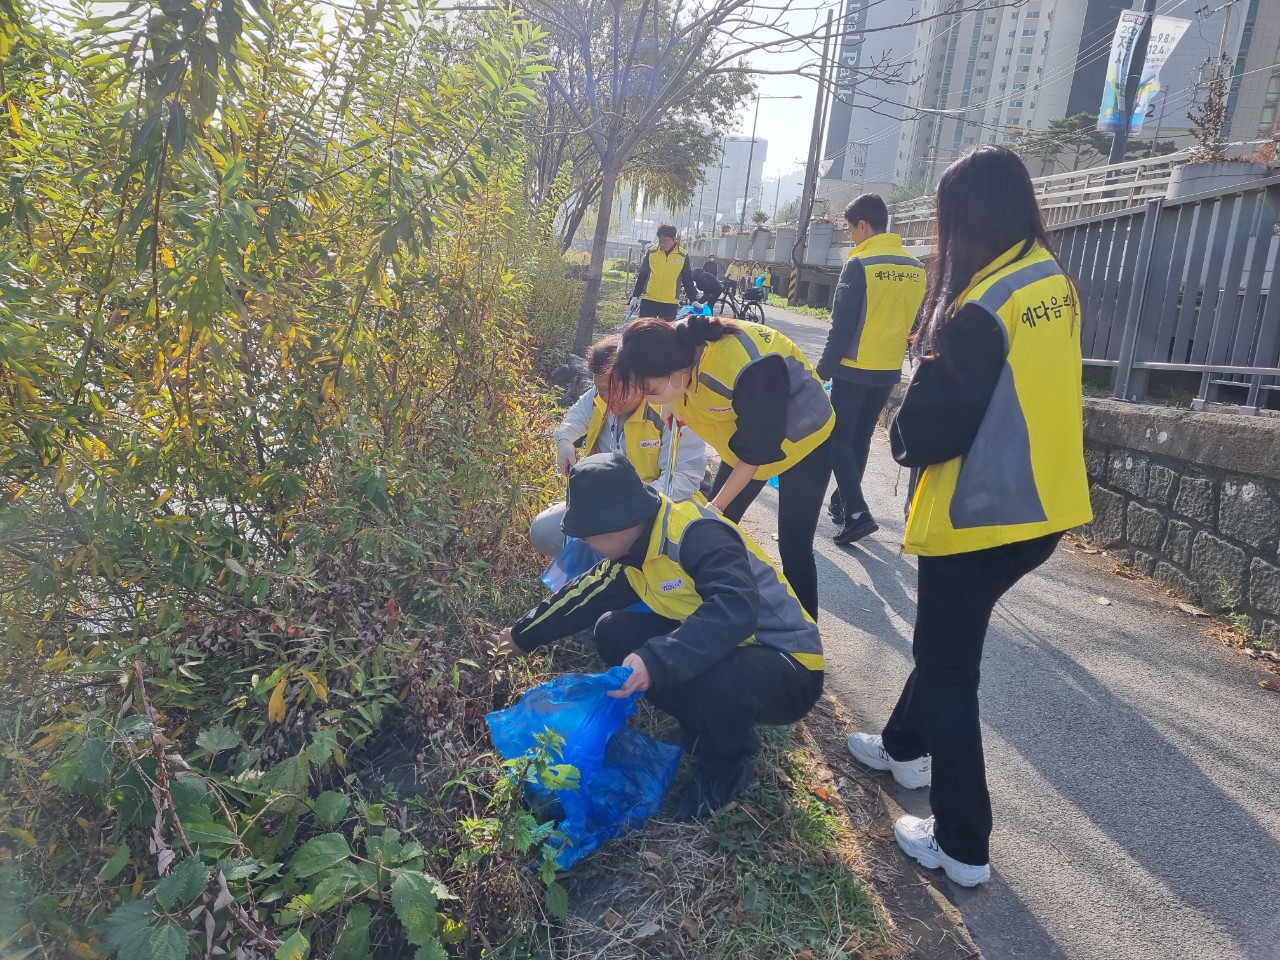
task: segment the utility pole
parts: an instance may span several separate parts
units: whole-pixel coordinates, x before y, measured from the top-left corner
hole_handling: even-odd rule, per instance
[[[718,236],[719,214],[719,208],[723,175],[726,139],[722,136],[720,144],[720,160],[715,202],[712,220],[712,231],[713,239]]]
[[[788,303],[794,305],[797,300],[798,277],[800,267],[803,263],[809,223],[812,211],[822,140],[822,125],[828,93],[828,74],[831,67],[830,49],[832,40],[832,11],[828,10],[824,35],[822,58],[816,96],[811,138],[802,193],[797,238],[792,250],[792,267],[788,290]]]
[[[1231,72],[1227,67],[1226,52],[1234,7],[1235,0],[1227,0],[1220,9],[1225,9],[1226,16],[1220,42],[1218,56],[1218,62],[1215,73],[1216,77],[1225,77],[1228,81],[1228,95],[1230,84]],[[1224,130],[1220,128],[1217,133],[1217,139],[1221,142],[1224,138]],[[1224,127],[1228,124],[1231,118],[1226,116],[1225,109],[1223,123]]]
[[[757,93],[752,130],[742,205],[738,222],[739,230],[743,228],[746,210],[749,200],[749,192],[756,135],[760,98]]]
[[[1143,0],[1144,21],[1135,40],[1134,47],[1129,59],[1129,68],[1126,80],[1121,127],[1114,134],[1109,160],[1109,165],[1123,162],[1127,146],[1130,120],[1135,98],[1140,84],[1153,25],[1155,6],[1155,0]]]

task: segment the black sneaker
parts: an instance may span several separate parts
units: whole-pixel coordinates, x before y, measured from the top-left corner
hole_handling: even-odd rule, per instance
[[[839,545],[846,545],[851,544],[877,531],[880,526],[868,515],[846,522],[834,537],[834,542]]]
[[[693,778],[677,802],[673,818],[679,823],[706,819],[744,793],[755,780],[754,755],[749,754],[729,760],[700,760],[695,769]]]
[[[828,504],[827,509],[829,518],[839,527],[843,527],[845,523],[845,515],[842,507],[837,501]]]

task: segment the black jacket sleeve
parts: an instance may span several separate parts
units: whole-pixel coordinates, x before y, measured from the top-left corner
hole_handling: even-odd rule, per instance
[[[759,611],[759,594],[751,571],[746,547],[737,531],[721,520],[706,518],[693,521],[683,535],[680,547],[681,566],[691,577],[702,602],[694,613],[669,635],[654,637],[637,650],[657,688],[661,689],[690,680],[724,657],[756,631]]]
[[[541,645],[563,638],[593,625],[598,618],[608,611],[622,609],[640,600],[626,577],[623,566],[609,561],[603,561],[585,574],[571,581],[522,617],[512,628],[513,639],[521,650],[527,652]]]
[[[781,445],[785,435],[790,383],[786,363],[781,355],[771,354],[753,363],[742,372],[734,386],[732,406],[737,418],[735,433],[728,440],[729,449],[742,461],[757,465],[777,462],[785,457]]]
[[[916,369],[890,430],[891,452],[898,463],[910,467],[922,467],[944,462],[969,452],[1005,364],[1007,348],[1003,327],[998,319],[975,303],[961,308],[938,332],[936,348]]]
[[[650,274],[649,257],[646,255],[641,258],[637,273],[636,280],[632,293],[632,298],[642,297],[647,287]]]
[[[831,314],[832,324],[824,350],[816,368],[819,377],[825,381],[832,378],[849,348],[865,325],[867,304],[865,268],[859,258],[852,258],[846,262],[838,282]]]
[[[684,262],[680,274],[679,281],[683,286],[687,300],[691,303],[699,299],[697,286],[695,285],[688,255],[686,254]]]
[[[708,304],[714,304],[719,300],[722,294],[722,286],[716,277],[707,270],[694,272],[694,281],[700,292],[699,299]]]

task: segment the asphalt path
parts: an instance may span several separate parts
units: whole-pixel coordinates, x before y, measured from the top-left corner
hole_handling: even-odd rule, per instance
[[[1118,558],[1089,554],[1065,541],[1049,562],[1024,580],[997,606],[985,650],[981,703],[988,779],[993,801],[992,882],[973,891],[955,887],[938,871],[928,872],[959,910],[985,958],[1005,960],[1280,960],[1280,695],[1258,685],[1271,676],[1245,655],[1220,643],[1208,621],[1181,612],[1160,586],[1117,574]],[[828,688],[870,731],[879,732],[910,669],[916,582],[914,559],[900,552],[904,482],[881,433],[872,448],[864,491],[882,530],[858,546],[838,548],[824,510],[816,544]],[[829,328],[822,322],[769,307],[768,319],[816,359]],[[776,494],[767,487],[745,520],[764,545],[774,549]],[[928,816],[927,791],[904,791],[883,774],[885,792],[908,812]]]

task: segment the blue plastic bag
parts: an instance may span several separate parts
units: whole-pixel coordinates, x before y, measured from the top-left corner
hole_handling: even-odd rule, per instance
[[[662,744],[627,726],[625,721],[635,710],[638,693],[628,698],[608,697],[608,691],[620,688],[630,674],[630,668],[615,667],[600,675],[567,674],[529,691],[519,704],[485,716],[496,747],[506,759],[517,759],[537,746],[537,735],[553,729],[564,741],[562,761],[576,767],[580,774],[578,788],[549,791],[536,782],[525,785],[528,801],[558,820],[563,840],[556,858],[561,869],[569,867],[612,838],[637,828],[661,808],[675,775],[681,753],[679,746]]]
[[[588,572],[605,558],[580,539],[568,538],[565,546],[540,576],[541,581],[554,593],[566,584]],[[643,601],[638,601],[625,608],[627,611],[652,612],[651,608]]]
[[[605,558],[581,539],[567,538],[565,546],[541,575],[540,580],[553,592],[561,589],[564,585],[589,571]]]

